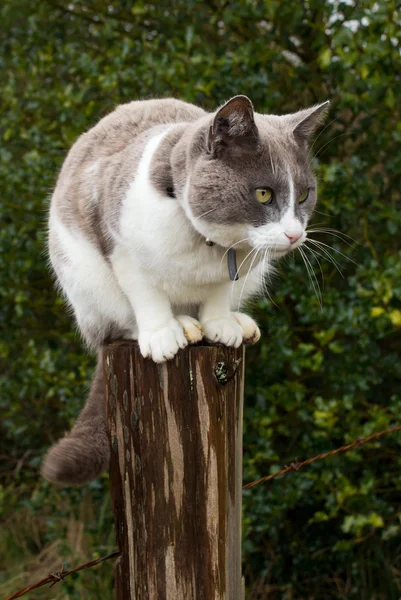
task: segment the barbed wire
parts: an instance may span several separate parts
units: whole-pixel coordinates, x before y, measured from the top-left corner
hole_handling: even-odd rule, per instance
[[[51,573],[45,578],[34,584],[21,590],[6,598],[6,600],[14,600],[26,594],[30,591],[43,586],[50,584],[49,587],[52,587],[59,582],[64,580],[70,574],[92,567],[105,561],[122,555],[118,550],[108,555],[88,562],[70,570],[65,570],[63,565],[60,571]]]
[[[381,431],[364,438],[359,438],[349,444],[319,455],[301,462],[295,461],[285,466],[280,470],[270,475],[261,478],[257,480],[244,485],[242,489],[250,489],[261,483],[274,479],[287,473],[297,471],[304,467],[309,465],[316,461],[324,459],[337,454],[342,453],[377,439],[384,435],[392,433],[401,430],[401,424]]]
[[[284,467],[280,470],[274,473],[244,485],[242,489],[250,489],[261,483],[263,483],[281,476],[289,472],[297,472],[302,468],[320,460],[333,456],[337,454],[346,452],[354,448],[375,440],[385,435],[393,433],[401,430],[401,424],[381,431],[364,438],[358,438],[351,443],[325,453],[320,454],[314,457],[301,462],[295,461]],[[45,578],[34,584],[21,590],[6,598],[6,600],[14,600],[37,588],[50,584],[49,587],[53,586],[57,583],[64,580],[68,575],[96,565],[107,560],[118,557],[122,554],[118,550],[108,555],[88,562],[70,570],[65,570],[64,565],[60,571],[51,573]]]

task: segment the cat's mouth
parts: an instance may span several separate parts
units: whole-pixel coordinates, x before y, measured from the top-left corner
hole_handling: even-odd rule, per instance
[[[278,259],[283,257],[289,254],[297,249],[303,245],[303,241],[298,243],[292,244],[287,247],[279,247],[267,245],[261,250],[262,252],[266,251],[267,256],[272,259]]]
[[[284,256],[289,253],[294,249],[290,247],[291,248],[285,249],[272,249],[271,252],[272,257],[280,257]]]

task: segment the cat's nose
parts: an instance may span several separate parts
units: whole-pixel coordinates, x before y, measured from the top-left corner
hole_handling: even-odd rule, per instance
[[[284,232],[286,236],[290,241],[291,244],[293,244],[302,237],[302,233],[289,232]]]

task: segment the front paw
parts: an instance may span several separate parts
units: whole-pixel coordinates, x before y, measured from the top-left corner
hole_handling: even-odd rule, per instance
[[[243,340],[242,330],[240,325],[236,319],[233,316],[216,319],[206,320],[202,325],[205,338],[211,342],[224,344],[226,346],[234,346],[236,349],[240,346]]]
[[[182,325],[175,319],[170,319],[168,325],[155,331],[139,331],[138,342],[142,356],[151,358],[155,363],[162,363],[172,358],[177,354],[178,350],[186,347],[188,343]]]
[[[242,330],[243,342],[246,344],[254,344],[258,342],[261,336],[259,328],[255,321],[247,315],[239,312],[232,313],[233,316],[239,324]]]

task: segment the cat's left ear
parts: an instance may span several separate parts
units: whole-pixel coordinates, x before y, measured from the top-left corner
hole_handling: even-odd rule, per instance
[[[226,152],[234,152],[257,141],[258,137],[258,131],[254,119],[254,112],[252,103],[250,99],[243,95],[238,95],[231,99],[218,110],[214,117],[209,129],[207,143],[207,151],[216,155],[220,155]]]
[[[299,111],[286,117],[289,125],[295,138],[301,143],[308,142],[310,138],[316,130],[323,122],[327,115],[329,107],[330,101],[327,101],[319,105]]]

